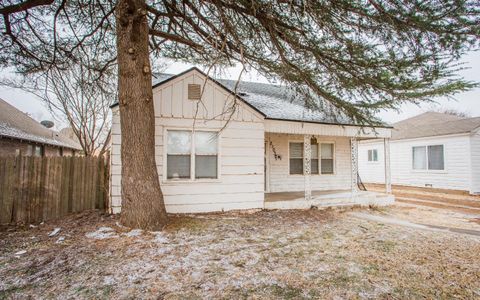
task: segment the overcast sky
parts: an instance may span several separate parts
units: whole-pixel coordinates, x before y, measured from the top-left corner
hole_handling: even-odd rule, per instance
[[[392,111],[383,111],[378,115],[386,122],[393,123],[416,115],[423,112],[434,109],[454,109],[466,113],[471,116],[480,116],[480,88],[455,95],[456,101],[452,101],[445,99],[438,99],[438,105],[426,104],[419,107],[415,105],[404,105],[400,112]],[[52,120],[53,118],[49,112],[44,106],[40,100],[29,94],[22,91],[8,88],[0,87],[0,98],[1,98],[21,110],[29,114],[38,121],[45,120]],[[466,70],[461,71],[460,75],[466,79],[471,81],[480,82],[480,52],[472,52],[465,56],[463,60],[465,63]],[[185,70],[193,65],[172,62],[167,64],[165,72],[175,74]],[[237,79],[241,68],[231,68],[220,76],[224,78]],[[251,73],[242,76],[242,80],[267,82],[264,78],[259,77],[255,74]],[[1,71],[1,77],[10,75],[5,71]],[[62,124],[57,124],[56,129],[61,129]]]

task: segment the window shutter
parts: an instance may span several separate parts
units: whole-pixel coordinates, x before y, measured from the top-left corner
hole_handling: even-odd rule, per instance
[[[188,99],[191,100],[200,100],[201,98],[201,85],[199,84],[188,84]]]

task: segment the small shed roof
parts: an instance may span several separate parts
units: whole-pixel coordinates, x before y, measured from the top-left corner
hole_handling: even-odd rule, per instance
[[[392,131],[392,139],[395,140],[416,138],[434,136],[450,135],[455,134],[468,133],[477,128],[480,127],[480,117],[469,118],[465,118],[449,114],[434,112],[427,112],[393,124],[394,128]]]
[[[80,144],[56,132],[45,127],[21,111],[17,109],[2,99],[0,99],[0,137],[5,137],[44,144],[68,148],[77,150],[81,150]]]
[[[345,125],[360,126],[350,118],[346,116],[337,109],[330,105],[326,104],[324,110],[314,110],[306,107],[303,98],[287,87],[282,85],[254,82],[240,81],[236,92],[238,97],[259,112],[268,119],[290,121],[295,121],[337,125]],[[195,70],[206,76],[203,72],[196,68],[192,68],[179,74],[167,74],[165,73],[157,74],[153,77],[152,84],[154,88],[160,85],[189,72]],[[237,80],[217,79],[209,78],[230,92],[234,93]],[[377,127],[391,127],[385,124]]]

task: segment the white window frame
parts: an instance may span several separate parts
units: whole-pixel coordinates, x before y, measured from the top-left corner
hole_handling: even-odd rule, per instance
[[[336,164],[336,160],[337,162],[336,155],[336,143],[333,141],[318,141],[319,147],[319,175],[325,176],[329,176],[336,175],[336,169],[337,171]],[[333,172],[331,173],[322,174],[321,169],[321,159],[322,161],[321,152],[321,144],[332,144],[333,146],[333,150],[332,148],[333,154]]]
[[[441,143],[428,143],[424,144],[416,144],[411,146],[410,153],[410,161],[411,159],[410,166],[412,172],[419,173],[447,173],[446,154],[446,149],[445,144]],[[442,146],[443,148],[443,170],[429,169],[429,164],[428,147],[431,146]],[[417,147],[425,147],[426,163],[426,168],[424,169],[414,169],[413,166],[414,161],[413,160],[413,149]]]
[[[336,169],[337,171],[336,165],[337,161],[336,156],[336,145],[335,141],[325,140],[319,140],[317,137],[318,151],[318,166],[319,170],[318,174],[309,174],[312,176],[329,176],[336,175]],[[322,174],[321,169],[321,144],[332,144],[333,146],[333,173],[326,174]],[[288,158],[288,176],[292,176],[296,177],[301,176],[305,176],[305,169],[303,166],[303,174],[291,174],[290,169],[290,144],[293,143],[304,143],[304,140],[298,139],[289,139],[288,142],[287,146]]]
[[[163,172],[162,177],[162,184],[188,183],[197,182],[195,183],[208,182],[221,182],[221,134],[220,129],[210,128],[197,128],[194,130],[190,127],[165,127],[163,131],[163,156],[162,168]],[[191,133],[190,173],[190,178],[172,179],[168,179],[167,175],[168,135],[168,131],[190,131]],[[195,138],[194,133],[195,131],[208,132],[217,132],[217,178],[195,178]]]
[[[303,164],[302,166],[303,174],[291,174],[290,167],[290,144],[293,143],[302,143],[302,145],[304,141],[299,139],[295,139],[297,140],[288,140],[287,148],[288,154],[288,176],[296,176],[294,177],[302,176],[302,178],[305,174],[305,169]],[[304,161],[304,149],[303,147],[302,156],[302,161]]]
[[[371,148],[373,149],[368,149],[367,152],[367,159],[368,163],[379,163],[380,159],[379,154],[379,152],[377,148]],[[373,160],[373,154],[374,150],[377,154],[377,160]],[[369,152],[372,151],[372,160],[370,160],[370,157]]]

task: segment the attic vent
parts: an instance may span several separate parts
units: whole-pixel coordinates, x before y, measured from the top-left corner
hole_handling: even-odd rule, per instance
[[[188,99],[191,100],[200,100],[201,98],[201,86],[198,84],[188,84]]]

